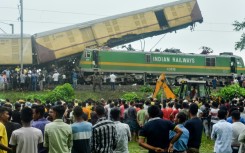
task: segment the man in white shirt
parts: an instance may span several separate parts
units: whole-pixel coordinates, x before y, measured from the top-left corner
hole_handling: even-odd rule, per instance
[[[21,118],[23,127],[19,129],[14,131],[11,136],[10,141],[10,145],[12,145],[15,153],[38,153],[38,145],[42,143],[43,141],[43,136],[41,130],[37,129],[38,128],[31,127],[31,125],[30,123],[32,119],[32,109],[27,107],[26,107],[22,109],[21,114]]]
[[[115,77],[114,73],[113,73],[109,76],[110,78],[111,90],[115,90],[115,89],[116,75]]]
[[[240,147],[240,143],[238,141],[239,134],[243,132],[244,129],[245,131],[245,126],[244,124],[240,122],[240,112],[238,110],[234,110],[231,114],[233,123],[232,124],[232,141],[231,148],[232,146],[233,153],[238,153]]]
[[[213,126],[211,137],[211,139],[215,140],[214,152],[217,153],[232,153],[231,142],[232,144],[232,125],[228,122],[225,120],[227,113],[228,112],[222,109],[218,111],[218,117],[220,120],[215,124]]]
[[[59,74],[56,70],[55,73],[54,72],[52,79],[53,77],[54,85],[58,85],[59,78]]]
[[[130,129],[128,124],[122,123],[118,120],[120,120],[120,110],[117,108],[112,108],[110,112],[111,118],[114,122],[116,126],[117,136],[118,140],[116,148],[113,152],[114,153],[129,153],[128,148],[128,140],[129,142],[131,138],[131,134]]]

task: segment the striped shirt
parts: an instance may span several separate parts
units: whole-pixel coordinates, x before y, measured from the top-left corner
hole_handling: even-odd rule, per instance
[[[91,152],[94,153],[113,153],[113,149],[114,151],[117,145],[117,134],[115,125],[112,121],[108,120],[104,117],[103,117],[99,119],[98,119],[97,123],[93,126],[92,132],[91,145]]]
[[[84,121],[82,122],[77,122],[72,124],[71,127],[72,127],[73,139],[72,153],[91,153],[90,148],[90,140],[92,133],[92,124],[88,122]]]

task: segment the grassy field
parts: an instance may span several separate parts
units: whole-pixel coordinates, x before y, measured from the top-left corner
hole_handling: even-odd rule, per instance
[[[208,139],[203,135],[205,135],[203,132],[202,142],[200,150],[200,153],[213,153],[213,151],[214,141],[213,141],[209,139]],[[132,153],[147,153],[148,151],[138,145],[138,143],[134,142],[130,142],[129,145],[129,152]]]
[[[75,92],[75,98],[83,101],[89,98],[91,98],[95,100],[98,100],[102,98],[107,99],[109,99],[120,98],[124,93],[133,91],[136,92],[139,97],[145,98],[149,96],[149,93],[145,93],[139,92],[137,88],[135,87],[133,87],[129,89],[125,89],[121,88],[116,90],[117,91],[110,91],[108,87],[104,87],[104,90],[100,91],[93,92],[91,86],[86,86],[86,88],[76,91]],[[0,94],[0,99],[6,99],[6,98],[10,99],[11,102],[14,102],[18,100],[19,99],[24,99],[28,96],[38,94],[43,94],[48,92],[50,91],[38,92],[17,92],[11,91],[5,92],[1,91]],[[203,135],[202,142],[200,150],[201,153],[212,153],[213,151],[214,142],[211,140],[206,138],[203,133]],[[130,153],[143,153],[148,152],[148,151],[140,147],[139,147],[138,143],[134,142],[130,142],[129,145],[129,149]]]

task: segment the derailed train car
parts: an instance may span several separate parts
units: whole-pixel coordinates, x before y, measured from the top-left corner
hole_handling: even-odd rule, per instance
[[[37,59],[38,63],[45,63],[83,52],[85,48],[96,48],[104,46],[112,47],[148,37],[154,36],[184,28],[189,26],[193,26],[195,22],[202,22],[203,18],[196,0],[182,0],[174,2],[156,6],[109,17],[104,18],[87,22],[66,27],[45,32],[39,33],[33,35],[34,47],[37,54]]]
[[[0,65],[15,65],[20,64],[21,58],[20,50],[21,46],[21,40],[19,35],[8,35],[4,34],[6,35],[0,35]],[[32,64],[33,62],[33,57],[32,46],[31,35],[24,35],[23,38],[23,64]]]
[[[232,53],[222,53],[219,55],[188,54],[184,53],[178,53],[156,52],[142,52],[128,51],[106,50],[95,50],[87,49],[82,56],[80,63],[81,70],[85,72],[92,72],[97,71],[101,72],[105,74],[112,72],[117,73],[123,78],[120,82],[141,82],[144,78],[146,82],[148,77],[148,76],[157,76],[163,72],[167,75],[189,77],[209,77],[213,78],[214,76],[221,77],[222,79],[230,77],[234,74],[238,74],[242,73],[245,74],[245,68],[244,63],[242,58],[238,56],[232,55]],[[150,77],[149,81],[153,79]]]

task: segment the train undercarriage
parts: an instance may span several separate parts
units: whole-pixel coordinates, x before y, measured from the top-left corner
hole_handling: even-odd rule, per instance
[[[199,75],[184,75],[182,74],[176,75],[166,74],[167,80],[170,85],[174,85],[178,86],[179,85],[181,80],[203,80],[207,82],[207,85],[212,86],[212,81],[215,77],[217,81],[217,86],[223,87],[224,86],[230,84],[233,78],[232,76],[219,76],[213,75],[215,76]],[[116,80],[116,84],[125,85],[131,85],[135,84],[142,85],[146,84],[155,85],[157,80],[159,76],[159,74],[157,73],[151,74],[153,73],[113,73],[117,76]],[[81,84],[92,84],[92,79],[93,73],[91,72],[85,72],[81,75],[83,76],[83,82],[82,80]],[[100,74],[101,74],[103,79],[102,83],[105,84],[109,84],[110,82],[110,77],[109,77],[111,73],[105,72],[101,72]]]

